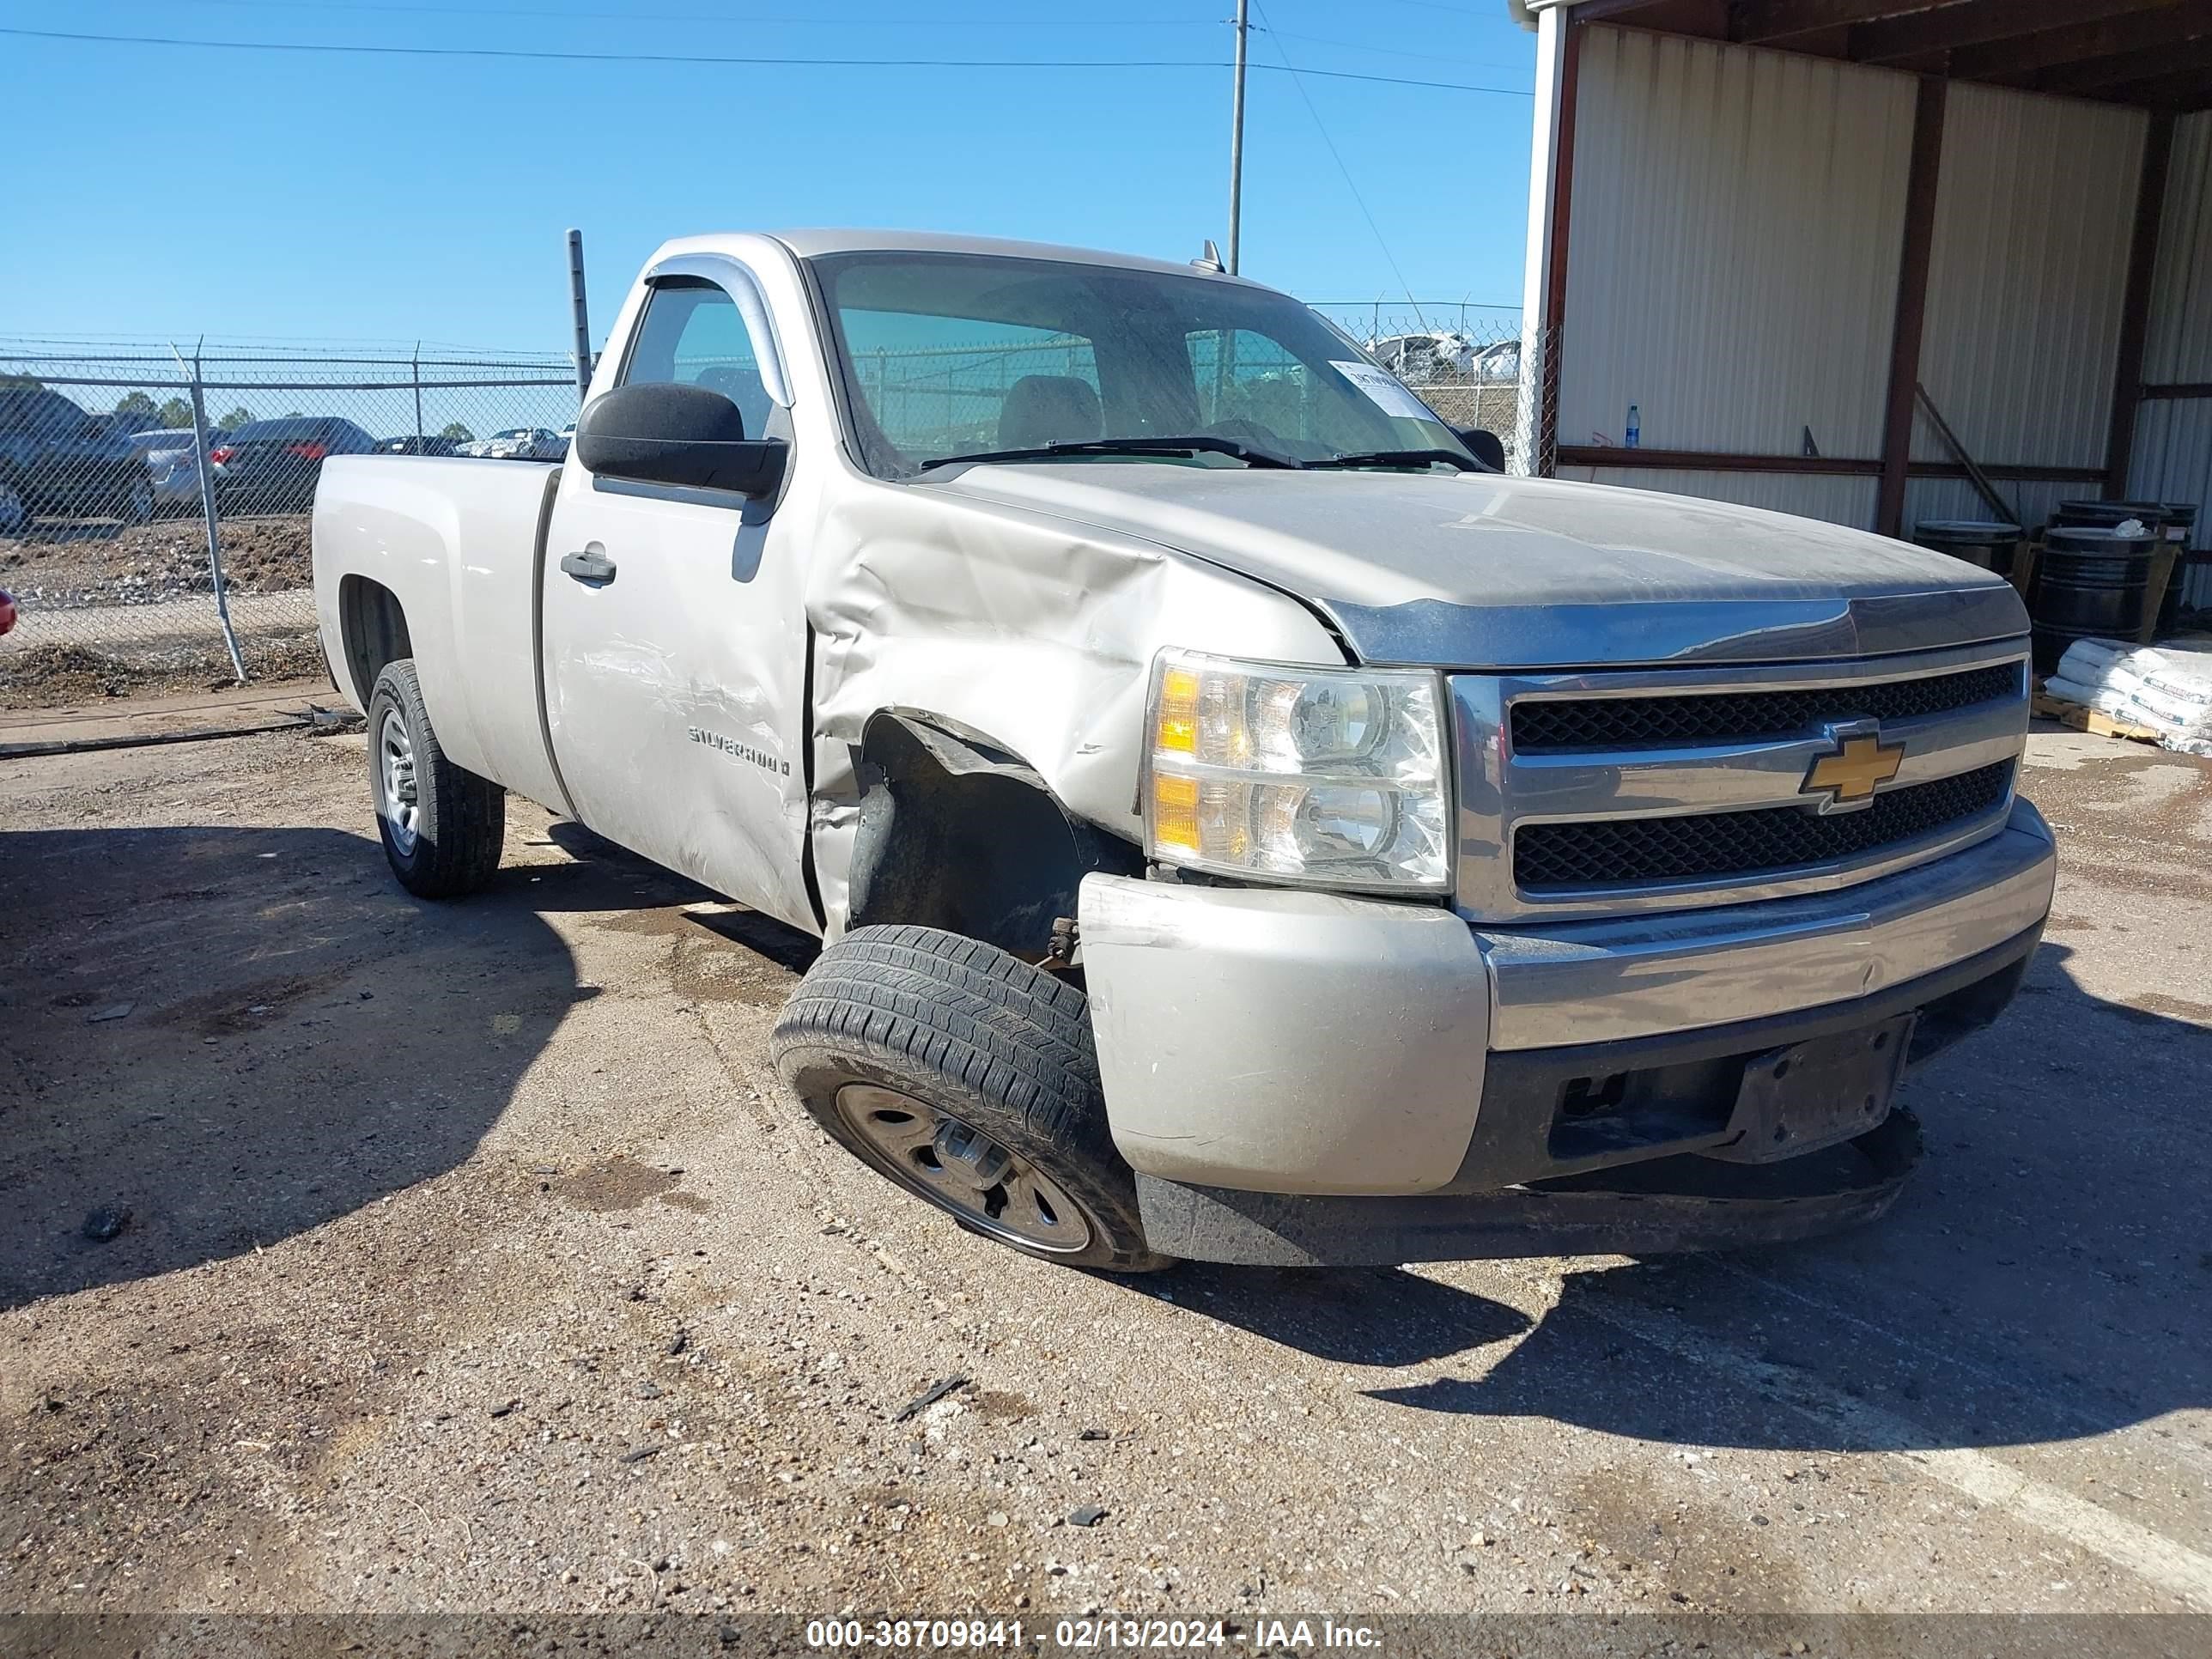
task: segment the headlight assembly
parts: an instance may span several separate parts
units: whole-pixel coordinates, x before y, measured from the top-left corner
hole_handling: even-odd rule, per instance
[[[1255,664],[1168,649],[1154,661],[1143,790],[1147,854],[1157,860],[1203,870],[1349,890],[1445,890],[1449,884],[1447,787],[1437,676],[1424,671],[1320,668]]]

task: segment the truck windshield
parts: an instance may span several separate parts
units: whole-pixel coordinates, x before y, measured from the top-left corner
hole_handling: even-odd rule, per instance
[[[1216,276],[994,255],[884,251],[821,256],[811,262],[824,293],[860,458],[877,477],[902,479],[941,458],[1060,450],[1048,459],[1232,466],[1271,459],[1304,464],[1477,466],[1451,428],[1343,335],[1291,297]],[[1196,434],[1231,441],[1178,449],[1164,441]]]

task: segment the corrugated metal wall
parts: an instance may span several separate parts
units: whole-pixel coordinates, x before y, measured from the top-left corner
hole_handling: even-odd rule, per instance
[[[2212,112],[2187,117],[2176,123],[2146,347],[2144,377],[2148,383],[2212,382]]]
[[[1645,447],[1794,455],[1808,425],[1823,453],[1870,460],[1880,454],[1914,112],[1915,78],[1877,69],[1596,25],[1583,27],[1558,436],[1562,446],[1621,441],[1628,405],[1638,405]],[[1976,458],[1990,465],[2101,467],[2147,118],[2139,112],[1957,82],[1951,86],[1920,377]],[[1739,501],[1864,526],[1874,521],[1874,481],[1762,473],[1604,470],[1565,474]],[[2194,321],[2170,325],[2172,363],[2202,349],[2191,378],[2212,379],[2212,211],[2187,250],[2167,242],[2165,280]],[[1917,479],[1907,492],[1906,520],[1988,515],[1965,483]],[[2033,525],[2062,498],[2098,492],[2087,477],[2078,482],[2001,486]],[[2212,173],[2212,123],[2197,117],[2174,169]],[[1915,459],[1951,459],[1924,421],[1915,438]]]
[[[1870,524],[1875,510],[1876,479],[1833,475],[1803,476],[1650,469],[1560,468],[1559,477],[1727,501],[1854,526]]]
[[[1920,374],[1922,381],[1970,452],[1984,465],[2081,465],[2102,470],[2148,116],[2140,112],[1958,82],[1949,88]],[[1924,419],[1915,432],[1915,459],[1951,459]]]
[[[2144,379],[2150,384],[2212,383],[2212,113],[2201,113],[2177,122],[2147,340]],[[2212,548],[2212,399],[2146,401],[2139,416],[2128,488],[2130,497],[2199,503],[2198,549]],[[2212,607],[2212,565],[2192,568],[2184,595],[2194,605]]]
[[[1644,446],[1795,454],[1808,423],[1825,453],[1863,457],[1878,454],[1911,129],[1915,92],[1911,78],[1792,55],[1592,26],[1582,44],[1559,431],[1561,443],[1621,442],[1627,406],[1638,405]],[[1781,479],[1786,490],[1832,481]]]

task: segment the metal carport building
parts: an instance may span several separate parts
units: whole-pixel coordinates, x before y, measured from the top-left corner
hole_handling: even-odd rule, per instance
[[[1923,519],[1990,516],[1916,398],[1919,385],[2031,527],[2068,496],[2212,501],[2212,0],[1529,0],[1539,32],[1536,123],[1525,300],[1528,452],[1534,471],[1733,500],[1899,533]],[[1640,413],[1640,446],[1626,447],[1630,406]],[[2190,597],[2212,599],[2200,568]]]

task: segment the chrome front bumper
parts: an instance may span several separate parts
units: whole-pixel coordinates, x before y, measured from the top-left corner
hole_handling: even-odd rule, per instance
[[[1081,947],[1109,1116],[1120,1152],[1140,1174],[1194,1186],[1296,1194],[1407,1194],[1463,1189],[1477,1174],[1496,1185],[1666,1155],[1672,1144],[1628,1146],[1612,1160],[1547,1157],[1540,1122],[1477,1133],[1479,1117],[1505,1110],[1500,1081],[1515,1078],[1513,1110],[1525,1117],[1547,1049],[1583,1071],[1725,1065],[1730,1055],[1774,1048],[1899,998],[2008,945],[2030,949],[2051,905],[2056,853],[2040,815],[2020,801],[2002,831],[1946,859],[1844,890],[1678,914],[1476,929],[1443,908],[1294,891],[1085,878],[1080,898]],[[1504,1161],[1480,1154],[1507,1139],[1517,1150]]]

